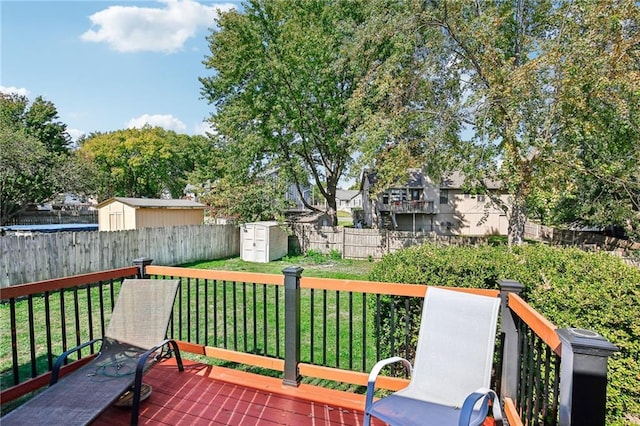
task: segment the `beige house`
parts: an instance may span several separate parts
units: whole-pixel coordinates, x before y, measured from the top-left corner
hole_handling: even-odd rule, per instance
[[[98,213],[99,231],[112,231],[134,229],[139,229],[147,227],[158,227],[203,224],[205,205],[190,200],[172,199],[154,199],[115,197],[98,204]]]
[[[464,177],[458,172],[451,173],[439,183],[434,182],[420,170],[412,170],[408,181],[399,183],[375,196],[372,191],[376,181],[376,173],[367,171],[363,174],[361,185],[363,200],[364,224],[370,227],[415,232],[434,232],[440,235],[470,235],[474,236],[491,235],[508,235],[508,222],[504,211],[497,206],[491,198],[495,199],[507,206],[510,198],[501,191],[499,182],[487,182],[485,186],[491,197],[487,194],[471,194],[463,189]]]

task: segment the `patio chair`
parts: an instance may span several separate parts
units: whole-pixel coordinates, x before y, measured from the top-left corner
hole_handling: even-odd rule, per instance
[[[142,376],[153,364],[173,351],[179,370],[184,370],[177,343],[165,338],[178,286],[179,280],[126,279],[123,283],[104,337],[87,342],[65,352],[57,358],[53,368],[49,387],[1,419],[3,425],[22,425],[47,424],[82,425],[90,423],[102,412],[126,392],[132,392],[131,424],[137,424],[142,390]],[[68,356],[82,348],[102,341],[100,350],[94,359],[58,381],[60,368]]]
[[[364,425],[369,426],[372,416],[392,425],[479,425],[484,422],[488,412],[489,400],[493,402],[493,414],[496,424],[502,425],[502,417],[499,401],[494,391],[488,390],[492,371],[495,337],[500,298],[479,295],[439,288],[429,287],[425,296],[414,365],[399,356],[378,361],[370,372],[366,397]],[[374,401],[375,383],[382,367],[401,361],[410,375],[410,382],[407,387],[390,395]]]

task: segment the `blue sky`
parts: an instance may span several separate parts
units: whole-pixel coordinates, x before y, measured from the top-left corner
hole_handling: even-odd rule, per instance
[[[214,25],[215,9],[240,8],[239,1],[173,0],[154,1],[32,0],[0,0],[0,91],[21,93],[31,100],[41,96],[55,104],[61,121],[67,125],[70,135],[75,139],[82,134],[96,131],[105,132],[151,124],[186,134],[203,134],[207,127],[203,122],[214,109],[201,97],[198,77],[211,75],[201,62],[209,52],[206,37]]]

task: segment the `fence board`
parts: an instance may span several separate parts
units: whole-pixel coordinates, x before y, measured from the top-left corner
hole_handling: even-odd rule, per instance
[[[143,256],[153,258],[156,265],[173,265],[201,260],[206,260],[239,255],[240,237],[237,227],[232,225],[191,225],[173,227],[107,232],[66,232],[25,236],[6,235],[0,238],[0,288],[13,285],[118,268],[131,265],[131,260]]]

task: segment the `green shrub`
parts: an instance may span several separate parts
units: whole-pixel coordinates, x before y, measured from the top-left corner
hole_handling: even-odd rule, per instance
[[[625,416],[640,416],[640,269],[624,264],[620,259],[605,253],[589,253],[574,249],[565,249],[539,245],[526,245],[510,249],[504,245],[476,247],[438,247],[434,245],[424,245],[403,250],[387,256],[376,264],[369,277],[372,281],[395,282],[459,287],[496,288],[498,279],[514,279],[525,285],[523,296],[534,308],[560,328],[573,327],[594,330],[621,349],[609,359],[608,413],[607,424],[625,424]],[[409,307],[410,323],[417,327],[420,313],[419,300]],[[382,335],[387,346],[391,338],[387,324],[383,324]],[[406,310],[403,305],[394,305],[393,309],[405,316]],[[400,330],[393,338],[398,339],[404,330]],[[388,303],[386,309],[391,309],[390,299],[385,299]]]

